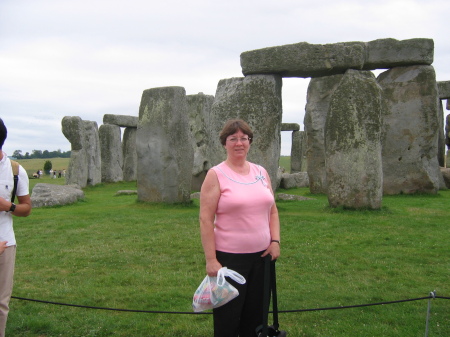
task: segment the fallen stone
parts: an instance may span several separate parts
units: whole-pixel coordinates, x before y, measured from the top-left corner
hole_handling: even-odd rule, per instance
[[[39,183],[34,186],[31,196],[32,207],[34,208],[54,206],[66,205],[74,203],[81,199],[84,199],[84,193],[79,185],[58,185],[43,183]]]
[[[308,187],[309,185],[309,180],[307,172],[298,172],[294,173],[283,173],[280,185],[280,187],[286,189],[293,188]]]
[[[286,194],[282,193],[278,193],[277,195],[276,193],[276,200],[287,200],[300,201],[315,200],[314,198],[310,198],[302,196],[296,195]]]
[[[115,195],[117,196],[124,195],[137,195],[137,190],[120,190],[118,191],[117,191]]]

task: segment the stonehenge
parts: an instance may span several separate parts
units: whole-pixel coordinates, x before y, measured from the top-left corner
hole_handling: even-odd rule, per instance
[[[437,81],[433,66],[434,44],[432,39],[419,38],[407,40],[381,39],[368,42],[351,42],[317,45],[304,42],[243,52],[239,57],[243,76],[219,80],[215,95],[187,95],[182,87],[155,88],[144,90],[138,116],[105,115],[101,126],[83,121],[77,117],[64,117],[62,123],[63,133],[71,143],[72,153],[67,182],[84,186],[97,183],[101,181],[110,182],[122,180],[137,181],[139,200],[154,202],[186,202],[192,190],[199,190],[207,170],[224,159],[225,153],[217,137],[225,121],[230,118],[243,118],[253,128],[255,136],[248,159],[264,166],[270,175],[273,189],[279,185],[280,132],[292,131],[291,164],[291,176],[282,187],[308,183],[311,193],[327,193],[330,207],[338,207],[378,209],[382,206],[382,195],[406,193],[436,193],[447,186],[440,168],[446,166],[445,147],[450,148],[449,133],[449,116],[444,120],[444,99],[449,110],[450,81]],[[282,123],[282,82],[284,77],[311,78],[306,95],[304,131],[300,131],[300,125]],[[383,69],[376,78],[370,70]],[[122,138],[121,128],[125,128]]]

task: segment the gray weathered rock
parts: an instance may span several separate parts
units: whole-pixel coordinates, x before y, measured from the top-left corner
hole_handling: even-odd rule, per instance
[[[99,140],[98,127],[96,121],[83,121],[84,127],[84,148],[86,153],[87,169],[87,179],[86,184],[93,186],[97,184],[101,183],[101,163],[100,144]]]
[[[446,117],[445,134],[445,143],[447,146],[449,150],[450,148],[450,115],[449,113]]]
[[[400,66],[423,65],[431,65],[434,57],[434,41],[431,39],[419,38],[404,40],[389,39],[380,39],[368,42],[366,46],[367,53],[363,68],[366,70],[391,68]]]
[[[274,75],[250,75],[243,78],[224,79],[219,81],[211,113],[212,138],[211,143],[212,149],[211,153],[212,163],[216,165],[226,158],[226,153],[219,140],[219,134],[227,120],[234,118],[240,118],[246,121],[253,130],[254,138],[248,156],[248,160],[263,166],[271,177],[272,188],[276,188],[276,180],[281,146],[280,133],[282,113],[281,83],[281,77]]]
[[[240,56],[243,75],[256,74],[279,74],[283,77],[316,77],[327,76],[344,73],[348,69],[383,69],[401,66],[420,65],[432,65],[434,54],[434,43],[432,39],[417,38],[408,40],[382,39],[366,42],[350,42],[330,44],[310,44],[305,42],[266,48],[244,52]]]
[[[145,90],[142,95],[139,111],[139,120],[136,139],[138,161],[137,180],[138,197],[139,201],[174,203],[189,202],[190,198],[194,152],[192,137],[189,127],[187,103],[185,89],[181,87],[165,87]]]
[[[307,171],[309,176],[310,188],[310,192],[314,194],[327,193],[326,175],[325,168],[325,161],[324,130],[328,111],[331,98],[334,91],[337,87],[342,79],[343,75],[329,76],[311,79],[307,92],[307,98],[306,111],[304,119],[304,126],[306,134],[306,151]]]
[[[445,124],[444,111],[443,106],[443,102],[439,99],[438,106],[438,131],[437,129],[438,135],[438,145],[437,156],[438,162],[440,167],[445,167],[445,157],[446,153],[445,148],[446,143]]]
[[[281,200],[298,201],[315,200],[315,199],[297,195],[286,194],[282,193],[278,193],[277,195],[276,193],[276,200]]]
[[[280,185],[280,187],[285,189],[294,188],[306,187],[309,186],[309,180],[307,172],[298,172],[294,173],[283,173]]]
[[[117,182],[123,180],[123,172],[122,168],[123,164],[123,159],[121,139],[121,130],[119,126],[108,124],[104,124],[99,127],[99,137],[101,150],[102,170],[101,168],[102,182]]]
[[[382,156],[383,162],[383,194],[437,193],[442,179],[437,158],[439,127],[438,115],[439,103],[435,72],[432,66],[411,66],[394,68],[380,74],[378,78],[379,83],[383,89],[386,105],[386,109],[383,118],[382,142],[383,146]]]
[[[79,185],[63,185],[65,186],[43,183],[39,183],[34,186],[31,196],[32,207],[37,208],[47,206],[67,205],[68,204],[74,203],[79,200],[84,198],[84,193]]]
[[[71,144],[71,155],[68,168],[66,174],[66,184],[77,184],[82,187],[87,186],[88,174],[88,164],[86,150],[84,147],[85,141],[85,125],[80,117],[72,116],[65,116],[62,120],[62,132]]]
[[[326,177],[328,189],[328,200],[331,207],[343,206],[347,208],[362,209],[380,209],[382,202],[382,172],[380,131],[381,133],[382,94],[374,76],[370,71],[364,71],[348,70],[345,74],[332,96],[326,121],[325,129]]]
[[[193,174],[192,185],[192,190],[200,190],[202,184],[207,171],[211,168],[210,155],[211,148],[209,139],[211,134],[210,129],[210,120],[211,108],[214,100],[214,96],[201,93],[198,94],[186,96],[188,108],[189,124],[192,135],[194,154],[194,159],[192,173]]]
[[[446,109],[449,110],[450,110],[450,99],[447,99]]]
[[[292,44],[266,48],[244,52],[240,56],[242,71],[244,75],[257,74],[278,74],[284,77],[318,77],[344,73],[349,68],[356,69],[360,69],[364,66],[365,52],[365,44],[362,42],[340,43],[332,44],[311,44],[303,42]]]
[[[120,190],[116,192],[115,196],[128,195],[137,195],[137,190]]]
[[[291,173],[300,172],[307,172],[306,148],[306,132],[302,131],[293,131],[292,134],[291,158]],[[309,182],[309,177],[308,180]]]
[[[437,83],[439,95],[439,97],[441,100],[446,99],[450,99],[450,81],[438,81]],[[448,103],[447,105],[447,110],[448,108]]]
[[[440,168],[446,188],[450,189],[450,168],[444,168],[442,167]]]
[[[300,125],[297,123],[281,123],[281,131],[299,131],[300,129]]]
[[[105,114],[103,118],[103,123],[105,124],[109,124],[116,125],[122,127],[126,127],[137,128],[139,118],[135,116],[123,115]]]
[[[123,159],[123,181],[135,181],[137,178],[137,159],[136,142],[136,138],[137,128],[130,127],[126,127],[124,131],[122,143]]]

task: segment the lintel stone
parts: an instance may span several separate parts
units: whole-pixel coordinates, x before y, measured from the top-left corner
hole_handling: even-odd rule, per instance
[[[434,41],[431,39],[419,38],[404,40],[389,39],[379,39],[366,43],[366,58],[364,64],[364,70],[385,69],[402,66],[423,65],[430,65],[433,63],[434,53]]]
[[[433,39],[420,38],[405,40],[399,40],[391,39],[380,39],[368,42],[349,42],[330,44],[310,44],[306,42],[265,48],[241,53],[240,58],[243,75],[258,74],[278,74],[284,77],[317,77],[342,74],[348,69],[364,70],[385,69],[401,66],[422,65],[431,65],[434,57],[434,43]]]
[[[299,131],[300,129],[300,127],[298,123],[282,123],[281,126],[281,131]]]
[[[134,116],[125,115],[121,115],[105,114],[103,118],[103,123],[105,124],[109,124],[116,125],[122,127],[128,127],[137,128],[139,118]]]
[[[437,82],[439,97],[441,99],[450,99],[450,81],[439,81]],[[448,100],[447,102],[447,109],[449,109]]]
[[[244,75],[257,74],[279,74],[283,77],[303,77],[301,78],[326,76],[345,72],[348,68],[357,69],[362,69],[364,63],[365,53],[365,44],[362,42],[340,43],[332,44],[310,44],[306,42],[266,48],[244,52],[240,56],[242,71]]]

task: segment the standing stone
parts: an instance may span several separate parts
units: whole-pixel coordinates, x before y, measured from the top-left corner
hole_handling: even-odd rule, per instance
[[[255,135],[248,155],[248,160],[264,167],[270,176],[274,191],[276,187],[281,144],[281,138],[280,134],[282,115],[282,100],[281,93],[282,81],[279,75],[250,75],[243,78],[224,79],[219,81],[211,113],[211,144],[212,148],[211,155],[213,166],[226,159],[226,152],[219,140],[219,134],[228,119],[239,118],[247,122]]]
[[[316,194],[327,193],[326,175],[325,168],[325,159],[324,132],[325,124],[331,98],[333,93],[343,77],[342,75],[329,76],[311,79],[307,92],[307,99],[306,110],[304,120],[304,126],[306,134],[306,155],[307,169],[309,180],[310,192]]]
[[[126,127],[124,131],[123,138],[122,146],[123,154],[123,181],[135,181],[137,178],[137,161],[136,142],[136,138],[137,128],[133,127]]]
[[[385,194],[437,193],[440,184],[444,185],[437,158],[438,154],[438,132],[439,123],[438,119],[439,103],[435,72],[433,66],[411,66],[394,68],[380,74],[377,80],[383,89],[386,106],[383,122],[382,142],[383,146],[382,154],[383,164],[383,190]]]
[[[331,207],[342,206],[346,208],[363,209],[381,209],[382,197],[382,173],[380,132],[381,128],[382,103],[381,90],[373,74],[367,71],[348,70],[332,96],[326,121],[325,132],[326,173],[328,191],[328,200]]]
[[[119,126],[108,124],[104,124],[99,127],[99,135],[101,151],[101,155],[102,167],[101,171],[102,175],[102,182],[117,182],[123,180],[123,174],[122,167],[123,163],[121,137],[121,130]]]
[[[101,183],[101,160],[100,145],[98,129],[97,123],[94,121],[83,121],[85,130],[85,134],[84,147],[86,152],[87,168],[87,185],[93,186],[97,184]]]
[[[445,144],[447,145],[446,168],[450,167],[450,127],[450,115],[449,113],[446,117],[445,136]]]
[[[302,131],[293,131],[292,134],[291,158],[291,173],[300,172],[307,172],[306,153],[306,132]]]
[[[214,96],[201,93],[194,95],[188,95],[187,99],[189,122],[190,130],[192,135],[194,154],[194,158],[192,174],[192,190],[199,191],[207,172],[211,167],[210,156],[211,147],[209,139],[211,134],[210,129],[210,120],[211,108],[214,100]]]
[[[74,116],[65,116],[62,120],[62,131],[64,135],[69,141],[71,144],[71,155],[68,169],[66,173],[66,184],[78,184],[81,188],[86,187],[88,176],[88,168],[86,152],[84,147],[85,137],[85,127],[81,118]]]
[[[165,87],[145,90],[142,95],[139,111],[139,120],[136,138],[136,145],[138,162],[137,169],[137,177],[138,197],[139,201],[174,203],[186,203],[190,201],[191,184],[194,153],[189,125],[187,103],[185,89],[181,87]]]
[[[445,136],[445,128],[444,111],[443,104],[441,100],[439,100],[438,109],[438,152],[437,156],[438,162],[440,167],[445,167],[445,155],[446,157],[445,144],[446,141]]]

